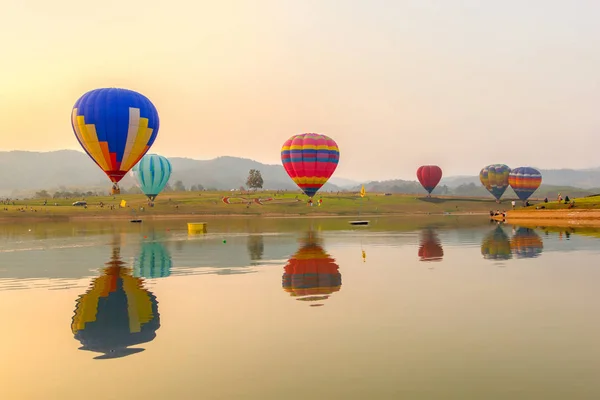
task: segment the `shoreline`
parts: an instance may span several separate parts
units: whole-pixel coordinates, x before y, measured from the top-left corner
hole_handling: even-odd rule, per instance
[[[128,215],[32,215],[7,216],[0,214],[0,222],[6,223],[7,222],[16,223],[21,222],[79,222],[104,220],[113,222],[118,221],[122,222],[137,219],[155,221],[176,220],[187,219],[191,222],[202,222],[202,219],[231,218],[245,218],[284,219],[306,219],[313,218],[317,219],[340,218],[347,218],[350,220],[360,220],[364,218],[408,217],[447,216],[485,216],[489,214],[481,211],[466,212],[462,211],[453,213],[415,212],[408,212],[386,213],[353,215],[329,213],[328,214],[322,213],[310,215],[304,214],[276,213],[250,214],[210,214],[192,213],[170,214]]]
[[[558,209],[556,210],[511,210],[506,212],[505,223],[518,225],[523,224],[543,226],[554,226],[558,227],[579,226],[587,226],[591,227],[596,226],[600,227],[600,210],[596,209],[583,209],[579,210],[565,209]]]

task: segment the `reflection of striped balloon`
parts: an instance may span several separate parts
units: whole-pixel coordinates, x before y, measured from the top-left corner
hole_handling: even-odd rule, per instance
[[[162,156],[154,154],[147,154],[132,168],[132,174],[144,194],[152,201],[156,198],[156,197],[164,188],[168,182],[171,174],[172,169],[171,164],[168,159]]]
[[[509,238],[501,227],[497,226],[494,230],[485,236],[481,244],[481,253],[485,259],[500,260],[512,259],[511,251],[511,247]]]
[[[520,199],[523,201],[527,200],[538,188],[542,181],[542,175],[537,169],[529,167],[518,167],[511,171],[509,175],[509,183],[512,188]]]
[[[341,275],[339,271],[339,267],[331,257],[326,253],[322,247],[313,240],[311,240],[300,248],[289,260],[287,264],[284,268],[284,273],[282,279],[282,285],[285,291],[298,298],[298,300],[307,300],[311,301],[327,299],[331,293],[341,290]]]
[[[418,256],[420,257],[420,261],[441,261],[443,258],[444,252],[438,237],[435,231],[431,229],[425,229],[422,234],[420,245],[418,252]]]
[[[138,93],[130,90],[113,88],[94,89],[86,93],[77,100],[72,111],[72,126],[77,139],[85,151],[107,175],[113,183],[119,182],[123,177],[142,157],[149,150],[157,136],[159,128],[159,117],[156,109],[149,99]]]
[[[105,353],[96,359],[121,357],[141,351],[143,349],[132,349],[127,347],[151,341],[156,337],[156,331],[160,326],[158,310],[158,304],[154,295],[142,287],[142,280],[130,275],[130,270],[123,267],[117,251],[100,277],[94,279],[88,291],[78,298],[71,326],[72,331],[76,339],[80,341],[82,345],[81,350]]]
[[[307,196],[313,197],[316,193],[327,181],[331,177],[338,165],[340,154],[339,149],[335,141],[328,136],[314,133],[306,133],[293,136],[284,143],[281,150],[281,155],[282,163],[287,173],[292,179]]]
[[[149,279],[154,278],[166,277],[170,275],[171,271],[172,263],[171,257],[167,249],[160,242],[144,242],[142,244],[140,253],[134,261],[133,270],[133,276],[147,278]]]
[[[543,250],[543,242],[541,238],[533,229],[525,228],[518,228],[516,232],[510,240],[510,247],[513,254],[518,258],[534,258],[540,255]]]
[[[494,164],[484,167],[480,172],[480,180],[483,186],[498,200],[502,197],[509,184],[508,180],[511,169],[507,165],[501,164]]]

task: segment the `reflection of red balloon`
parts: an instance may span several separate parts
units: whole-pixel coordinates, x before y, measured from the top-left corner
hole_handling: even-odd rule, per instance
[[[307,241],[288,261],[284,269],[284,273],[282,279],[282,285],[285,291],[303,301],[316,301],[328,299],[329,295],[340,290],[341,286],[341,275],[339,271],[339,267],[317,242],[316,239],[311,237]]]
[[[436,232],[430,229],[426,229],[428,230],[424,230],[421,239],[420,246],[418,251],[418,255],[421,261],[441,261],[443,258],[444,252]]]
[[[433,191],[442,178],[442,171],[440,167],[435,165],[426,165],[418,168],[417,173],[417,178],[421,184],[429,194]]]

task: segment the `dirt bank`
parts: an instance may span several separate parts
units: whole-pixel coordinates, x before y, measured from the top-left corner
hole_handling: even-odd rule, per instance
[[[600,210],[566,210],[512,210],[507,212],[505,221],[508,223],[533,225],[544,226],[542,225],[559,226],[571,226],[575,225],[582,226],[600,226]]]

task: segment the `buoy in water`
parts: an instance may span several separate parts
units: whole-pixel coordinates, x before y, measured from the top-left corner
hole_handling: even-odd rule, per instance
[[[199,222],[197,223],[188,223],[188,233],[190,234],[207,233],[207,224],[203,222]]]

